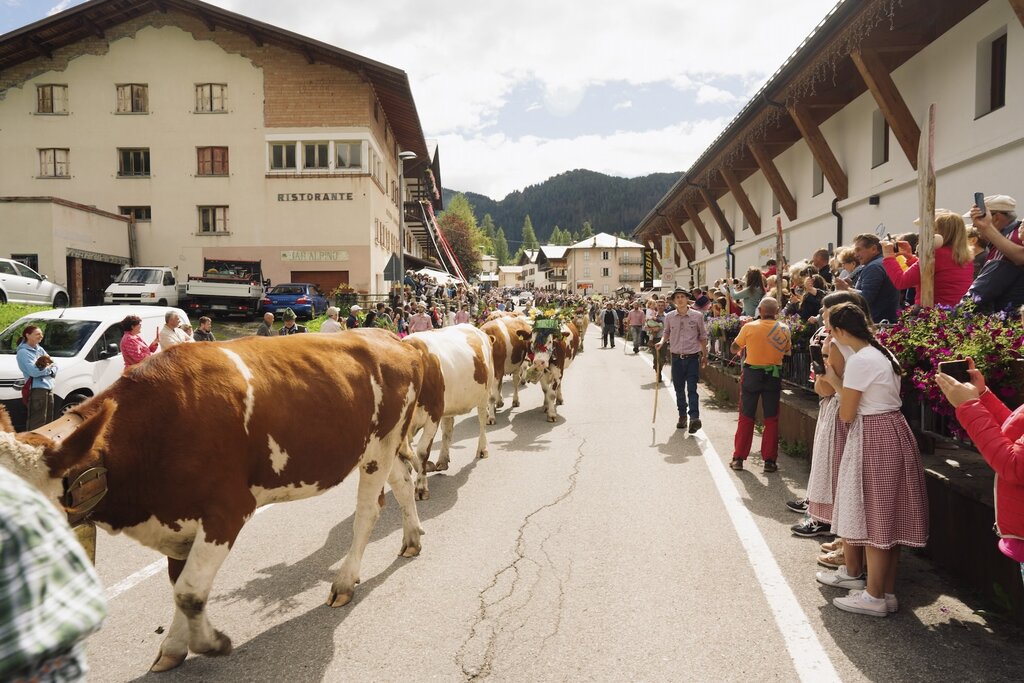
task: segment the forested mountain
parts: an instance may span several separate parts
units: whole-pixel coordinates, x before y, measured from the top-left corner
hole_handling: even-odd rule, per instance
[[[482,220],[485,214],[490,214],[496,226],[504,229],[510,252],[515,252],[521,245],[524,220],[529,215],[541,245],[547,242],[556,226],[571,233],[578,233],[586,220],[590,222],[594,233],[600,232],[629,234],[679,177],[679,173],[658,173],[632,179],[610,176],[587,170],[574,170],[554,176],[543,182],[511,193],[499,201],[471,192],[464,193],[472,206],[477,220]],[[459,190],[446,188],[444,192],[445,205]]]

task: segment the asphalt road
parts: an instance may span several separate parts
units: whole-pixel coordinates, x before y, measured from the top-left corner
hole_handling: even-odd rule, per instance
[[[599,348],[599,331],[591,328],[586,351],[567,372],[559,422],[545,422],[538,386],[522,391],[522,408],[504,408],[489,433],[491,458],[473,461],[475,417],[458,421],[450,471],[431,475],[431,499],[418,504],[425,533],[420,557],[400,559],[400,510],[390,494],[366,552],[354,601],[340,609],[325,607],[330,581],[351,541],[355,487],[352,482],[312,500],[272,506],[250,521],[219,574],[208,606],[212,622],[234,640],[235,652],[219,659],[191,655],[180,668],[165,674],[147,674],[173,609],[162,558],[128,539],[100,534],[97,563],[112,605],[103,630],[88,640],[92,681],[374,681],[425,680],[566,681],[1017,680],[1024,647],[1021,631],[999,621],[986,621],[944,575],[918,554],[905,553],[898,592],[902,611],[885,620],[841,612],[829,604],[840,593],[813,581],[818,541],[792,537],[788,526],[799,519],[782,505],[804,493],[808,462],[782,455],[779,473],[765,476],[754,464],[741,474],[726,469],[736,413],[702,393],[703,432],[693,437],[676,430],[672,390],[661,388],[657,424],[651,428],[654,385],[648,357]]]

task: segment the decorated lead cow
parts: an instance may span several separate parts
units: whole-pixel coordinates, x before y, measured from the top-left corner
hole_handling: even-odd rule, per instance
[[[580,336],[575,324],[571,322],[563,323],[554,318],[535,319],[531,350],[528,355],[526,375],[526,382],[540,382],[544,395],[544,405],[548,421],[553,423],[557,418],[557,405],[563,404],[562,393],[562,385],[565,371],[572,362],[579,350]]]

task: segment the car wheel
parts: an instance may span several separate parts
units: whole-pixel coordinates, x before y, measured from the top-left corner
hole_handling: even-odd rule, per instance
[[[66,397],[62,403],[59,411],[60,415],[63,415],[71,409],[87,400],[91,396],[83,392],[73,392]]]
[[[4,292],[0,290],[0,304],[6,304],[7,302],[7,298]]]
[[[157,305],[161,307],[163,307],[168,305],[166,299],[160,299]]]
[[[53,308],[67,308],[69,303],[68,296],[65,292],[58,292],[55,296],[53,302]]]

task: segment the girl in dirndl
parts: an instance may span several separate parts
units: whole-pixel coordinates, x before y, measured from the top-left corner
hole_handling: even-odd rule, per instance
[[[815,431],[811,469],[808,486],[808,515],[816,522],[831,525],[834,499],[848,427],[839,417],[839,396],[834,387],[822,376],[814,376],[814,389],[820,398],[819,413]],[[828,308],[843,303],[853,303],[869,315],[868,305],[863,296],[853,290],[829,293],[822,301],[822,319],[824,326],[815,333],[810,344],[822,346],[823,359],[831,359],[832,366],[838,376],[843,377],[847,358],[853,354],[853,349],[834,341],[829,330]],[[831,543],[821,543],[822,554],[817,558],[820,565],[834,569],[844,568],[842,572],[817,572],[816,579],[826,585],[842,587],[842,582],[863,574],[864,552],[861,546],[846,546],[842,538],[837,536]],[[863,587],[859,579],[854,587]]]
[[[901,369],[894,357],[876,341],[865,313],[854,304],[845,303],[829,308],[829,319],[833,340],[852,349],[842,379],[828,363],[825,376],[840,396],[839,418],[849,426],[841,462],[832,513],[833,531],[845,539],[847,545],[865,546],[868,573],[864,590],[851,590],[848,596],[833,599],[833,605],[845,611],[884,618],[899,608],[894,589],[901,546],[925,547],[928,537],[928,506],[923,467],[915,439],[900,410],[902,403],[899,393]]]

